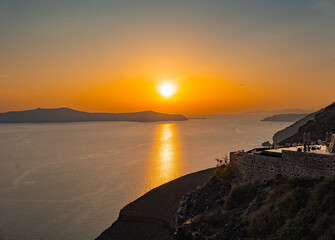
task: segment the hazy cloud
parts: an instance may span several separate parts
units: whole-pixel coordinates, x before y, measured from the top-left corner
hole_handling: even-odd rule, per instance
[[[321,9],[326,11],[333,12],[335,13],[335,0],[318,0],[314,2],[313,8],[317,9]]]
[[[10,75],[6,74],[0,74],[0,79],[6,79],[10,78]]]

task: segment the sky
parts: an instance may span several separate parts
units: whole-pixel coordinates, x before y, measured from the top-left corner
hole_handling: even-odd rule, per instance
[[[335,0],[168,0],[94,0],[0,0],[0,112],[38,108],[68,107],[91,112],[129,112],[147,110],[171,113],[197,114],[204,113],[232,113],[289,108],[298,108],[316,110],[334,102],[335,75]],[[169,81],[175,84],[177,91],[171,98],[163,98],[157,90],[160,83]]]

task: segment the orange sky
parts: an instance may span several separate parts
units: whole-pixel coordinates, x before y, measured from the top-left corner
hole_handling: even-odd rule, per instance
[[[68,107],[85,111],[123,112],[147,110],[174,113],[237,113],[250,111],[289,108],[318,109],[334,102],[335,72],[335,31],[332,24],[335,20],[335,2],[313,1],[285,1],[278,3],[271,1],[240,2],[196,1],[165,2],[145,1],[141,4],[135,1],[116,1],[112,3],[100,1],[94,4],[88,1],[81,2],[80,7],[67,1],[47,2],[35,0],[21,6],[4,1],[0,3],[0,27],[1,31],[0,50],[0,112],[45,107]],[[179,90],[171,99],[165,99],[157,93],[157,86],[165,79],[171,79]]]

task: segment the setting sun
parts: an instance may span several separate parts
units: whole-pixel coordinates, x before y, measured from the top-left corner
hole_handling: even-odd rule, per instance
[[[158,88],[158,92],[165,98],[169,98],[173,95],[175,94],[176,90],[176,88],[174,84],[170,82],[163,82],[165,83],[161,83]]]

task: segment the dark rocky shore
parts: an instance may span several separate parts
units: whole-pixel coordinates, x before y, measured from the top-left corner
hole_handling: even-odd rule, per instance
[[[120,211],[119,217],[113,225],[102,233],[96,240],[159,240],[172,239],[173,234],[175,231],[175,221],[176,215],[180,202],[184,195],[197,189],[204,185],[214,174],[214,168],[187,175],[167,183],[152,190],[133,202],[129,204]]]

